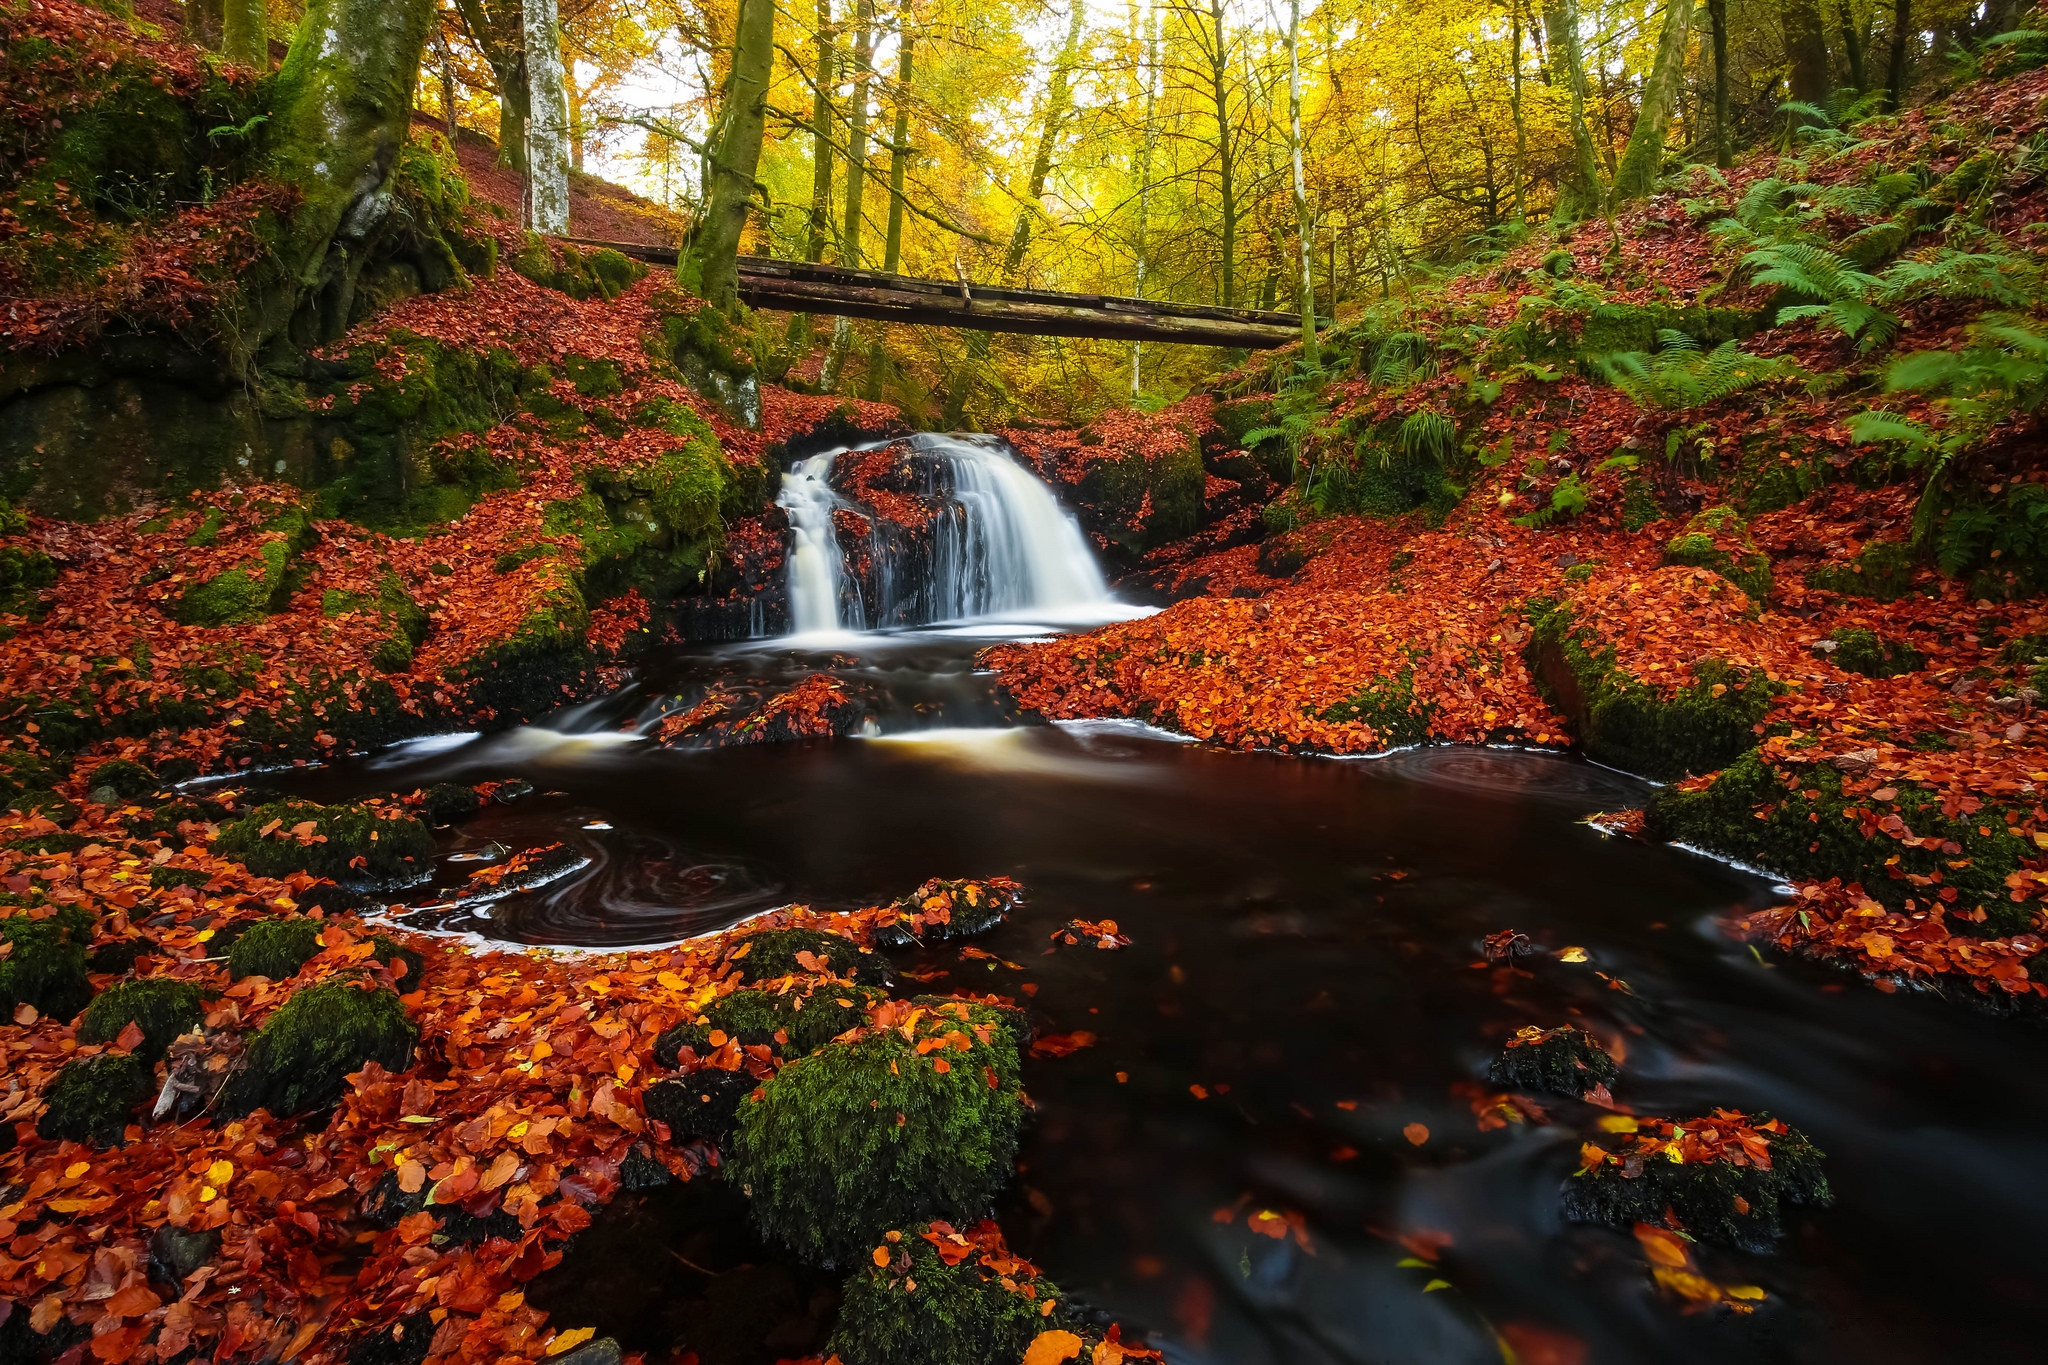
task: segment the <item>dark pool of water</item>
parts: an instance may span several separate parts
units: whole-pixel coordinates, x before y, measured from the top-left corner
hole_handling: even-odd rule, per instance
[[[426,920],[528,943],[634,944],[706,931],[773,904],[871,905],[933,876],[1014,875],[1030,888],[1027,909],[977,945],[1007,960],[993,964],[934,950],[907,965],[948,973],[931,987],[1025,993],[1044,1031],[1094,1033],[1095,1046],[1025,1068],[1037,1111],[1002,1218],[1013,1244],[1066,1288],[1192,1362],[1495,1362],[1505,1335],[1525,1362],[2040,1360],[2037,1295],[2048,1269],[2046,1034],[1921,997],[1888,996],[1818,969],[1762,959],[1714,931],[1714,917],[1770,899],[1769,883],[1686,852],[1603,838],[1578,817],[1642,800],[1644,785],[1579,761],[1483,750],[1424,750],[1368,763],[1220,753],[1107,728],[1041,727],[695,752],[530,732],[311,774],[302,785],[326,796],[440,780],[527,776],[541,791],[454,831],[446,852],[567,840],[593,860],[575,879],[474,912],[427,912]],[[1573,1101],[1545,1102],[1552,1122],[1480,1131],[1469,1094],[1506,1034],[1570,1020],[1626,1043],[1617,1101],[1652,1115],[1766,1108],[1807,1131],[1828,1155],[1836,1207],[1801,1216],[1777,1255],[1703,1252],[1707,1274],[1769,1292],[1754,1315],[1687,1310],[1654,1288],[1632,1237],[1560,1222],[1556,1196],[1599,1112]],[[683,1284],[656,1219],[642,1218],[593,1278],[642,1277],[645,1301]],[[1480,963],[1479,940],[1503,927],[1590,953],[1587,964],[1538,959],[1521,975]],[[930,675],[906,653],[953,660],[947,689],[974,689],[965,645],[923,642],[841,667]],[[1124,951],[1047,947],[1053,929],[1074,918],[1114,918],[1136,942]],[[698,656],[579,722],[613,727],[706,665]],[[1306,1240],[1249,1231],[1248,1213],[1296,1214]],[[815,1316],[817,1286],[797,1277],[774,1291]],[[1415,1246],[1443,1247],[1433,1267],[1399,1265]],[[596,1324],[656,1347],[636,1320]]]

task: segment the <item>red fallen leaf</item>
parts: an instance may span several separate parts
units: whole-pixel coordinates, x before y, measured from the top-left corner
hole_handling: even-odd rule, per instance
[[[1073,1033],[1041,1035],[1031,1045],[1030,1051],[1034,1056],[1056,1057],[1066,1057],[1080,1050],[1095,1045],[1096,1035],[1086,1031],[1078,1031]]]
[[[121,1052],[131,1052],[143,1043],[145,1036],[138,1024],[131,1020],[121,1029],[115,1041],[115,1047]]]
[[[116,1318],[132,1318],[142,1316],[161,1306],[161,1299],[145,1285],[137,1283],[120,1290],[104,1301],[102,1306],[105,1313]]]
[[[919,1237],[932,1244],[939,1258],[948,1266],[958,1265],[975,1251],[974,1246],[948,1224],[935,1219]]]

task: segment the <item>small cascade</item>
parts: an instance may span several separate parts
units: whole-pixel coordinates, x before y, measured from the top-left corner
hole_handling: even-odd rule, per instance
[[[921,433],[902,445],[897,474],[913,486],[889,489],[894,505],[889,516],[850,500],[833,483],[845,451],[800,460],[785,478],[779,502],[789,516],[793,538],[789,577],[793,629],[797,634],[919,625],[981,617],[1094,608],[1111,600],[1107,585],[1076,519],[1060,506],[1049,488],[992,438]]]

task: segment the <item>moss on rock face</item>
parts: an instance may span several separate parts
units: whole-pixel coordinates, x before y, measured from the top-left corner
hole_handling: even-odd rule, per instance
[[[131,1113],[148,1098],[153,1088],[153,1068],[135,1055],[110,1053],[66,1063],[45,1100],[46,1109],[38,1123],[38,1135],[47,1140],[107,1143],[118,1142]]]
[[[982,1216],[1010,1175],[1024,1112],[1017,1045],[1003,1018],[964,1005],[917,1014],[907,1041],[900,1026],[834,1045],[787,1065],[740,1109],[731,1160],[732,1176],[748,1191],[762,1232],[810,1259],[849,1260],[870,1251],[883,1230],[937,1217],[960,1222]]]
[[[1789,1129],[1769,1144],[1770,1169],[1723,1160],[1680,1163],[1659,1159],[1607,1164],[1565,1182],[1563,1212],[1570,1221],[1594,1223],[1626,1231],[1640,1221],[1662,1226],[1668,1209],[1690,1235],[1763,1255],[1773,1250],[1782,1234],[1786,1206],[1826,1207],[1834,1198],[1821,1167],[1823,1156],[1801,1133]]]
[[[1198,527],[1206,478],[1198,442],[1190,436],[1182,447],[1150,457],[1138,450],[1107,454],[1091,463],[1081,481],[1079,499],[1093,528],[1134,555],[1190,534]]]
[[[1984,912],[1983,929],[1996,933],[2023,932],[2031,921],[2032,907],[2011,902],[2004,880],[2036,851],[2030,839],[2016,833],[1999,807],[1986,806],[1969,815],[1945,816],[1941,794],[1907,783],[1896,784],[1896,799],[1880,804],[1867,797],[1854,806],[1843,794],[1841,774],[1821,763],[1780,775],[1753,750],[1725,768],[1703,791],[1667,789],[1649,802],[1646,830],[1655,836],[1739,859],[1789,878],[1858,881],[1872,898],[1896,910],[1909,895],[1928,901],[1944,889],[1957,893],[1947,909],[1975,924],[1975,912]],[[1879,827],[1879,821],[1896,818],[1913,839],[1896,838]]]
[[[961,1365],[965,1362],[1007,1362],[1020,1360],[1033,1338],[1046,1328],[1064,1325],[1045,1312],[1046,1304],[1058,1302],[1057,1290],[1043,1281],[1006,1285],[1003,1277],[973,1254],[949,1266],[922,1235],[927,1224],[904,1229],[897,1244],[879,1243],[897,1256],[889,1267],[863,1266],[846,1281],[839,1319],[825,1351],[849,1365]]]
[[[799,960],[798,953],[807,953],[824,964],[833,975],[847,977],[861,983],[886,987],[889,983],[886,963],[848,938],[819,930],[804,928],[763,930],[743,937],[726,959],[738,967],[743,980],[750,984],[792,975],[809,974],[812,970]]]
[[[0,961],[0,1017],[9,1016],[18,1005],[27,1004],[52,1017],[68,1020],[84,1008],[90,997],[88,948],[94,931],[90,915],[81,909],[69,908],[47,917],[37,919],[23,912],[0,917],[0,939],[10,950]]]
[[[1578,1097],[1598,1086],[1610,1084],[1620,1072],[1612,1056],[1586,1031],[1569,1025],[1551,1029],[1525,1027],[1512,1037],[1490,1067],[1489,1076],[1495,1084]]]
[[[566,244],[551,252],[547,241],[530,233],[510,260],[513,270],[536,283],[560,291],[581,302],[595,295],[610,301],[647,274],[647,266],[609,248],[586,253]]]
[[[271,1015],[250,1043],[243,1065],[226,1088],[221,1102],[224,1114],[240,1116],[262,1107],[279,1116],[325,1107],[340,1096],[345,1078],[373,1060],[393,1073],[409,1068],[418,1032],[393,990],[342,977],[299,990]]]
[[[478,813],[482,807],[482,798],[473,787],[454,783],[440,783],[426,789],[420,803],[420,810],[430,825],[445,826]]]
[[[304,510],[294,507],[283,510],[261,529],[276,536],[262,543],[253,556],[183,591],[173,604],[173,614],[182,624],[214,627],[251,622],[282,608],[290,589],[292,560],[313,541],[312,521]]]
[[[116,759],[97,765],[87,777],[88,790],[111,789],[117,798],[130,799],[145,795],[154,790],[157,784],[157,777],[150,769],[139,763],[128,760]]]
[[[1915,591],[1913,584],[1919,565],[1912,548],[1902,542],[1870,542],[1853,560],[1823,565],[1808,575],[1808,586],[1842,594],[1867,597],[1884,602],[1899,600]]]
[[[1759,607],[1767,601],[1772,587],[1772,564],[1749,537],[1746,523],[1732,508],[1720,507],[1706,509],[1692,518],[1686,530],[1666,543],[1664,563],[1709,569],[1736,585]]]
[[[431,620],[426,612],[411,595],[395,572],[387,570],[380,579],[378,591],[374,596],[330,590],[322,596],[322,613],[330,617],[367,612],[375,615],[390,628],[390,633],[374,648],[372,664],[382,672],[398,672],[410,667],[417,647],[431,631]]]
[[[295,976],[301,966],[321,951],[318,941],[322,922],[307,918],[292,919],[266,919],[252,924],[235,939],[228,952],[230,977],[237,980],[250,976],[258,976],[273,980],[283,980]]]
[[[718,1045],[710,1040],[714,1030],[736,1040],[743,1046],[767,1046],[786,1059],[809,1054],[865,1020],[867,1014],[886,997],[874,987],[825,983],[811,993],[741,990],[719,998],[705,1012],[705,1023],[679,1025],[661,1034],[655,1046],[655,1059],[666,1067],[676,1067],[682,1046],[706,1055]]]
[[[302,871],[348,886],[391,888],[413,884],[428,876],[434,843],[425,824],[410,817],[383,818],[368,808],[355,805],[327,806],[288,798],[259,807],[222,829],[213,851],[241,862],[259,875],[279,878]],[[293,831],[309,823],[304,842]]]
[[[1878,678],[1885,678],[1916,671],[1925,666],[1926,657],[1909,643],[1881,636],[1871,630],[1860,628],[1838,628],[1828,636],[1835,648],[1824,652],[1832,663],[1844,670]]]
[[[1719,769],[1756,744],[1756,731],[1777,688],[1764,676],[1712,659],[1700,660],[1693,668],[1694,681],[1667,699],[1619,667],[1613,647],[1601,647],[1588,631],[1579,629],[1568,606],[1555,606],[1538,612],[1527,654],[1541,691],[1572,721],[1583,750],[1593,759],[1661,781]]]
[[[1358,722],[1370,726],[1383,747],[1391,748],[1420,744],[1427,740],[1436,705],[1432,702],[1418,702],[1414,690],[1414,670],[1408,666],[1394,677],[1377,679],[1350,697],[1325,709],[1319,719],[1334,723]]]
[[[753,1076],[745,1071],[728,1071],[709,1067],[697,1069],[682,1078],[660,1081],[644,1090],[641,1102],[648,1118],[662,1122],[670,1129],[671,1139],[702,1138],[723,1144],[731,1134],[741,1102],[758,1086]]]
[[[143,1032],[143,1042],[134,1049],[135,1055],[153,1063],[163,1057],[174,1039],[199,1027],[203,1019],[200,990],[191,983],[160,978],[119,983],[98,994],[84,1012],[77,1035],[85,1043],[113,1043],[131,1022]]]

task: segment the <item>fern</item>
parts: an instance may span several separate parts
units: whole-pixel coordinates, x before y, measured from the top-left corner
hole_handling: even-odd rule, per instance
[[[1695,343],[1689,347],[1668,345],[1653,356],[1636,351],[1597,357],[1592,364],[1600,375],[1628,395],[1640,407],[1652,410],[1676,411],[1712,404],[1757,384],[1797,376],[1799,368],[1785,360],[1753,356],[1731,340],[1709,351],[1701,351]]]
[[[1433,456],[1440,461],[1447,460],[1455,449],[1457,432],[1450,419],[1430,408],[1421,408],[1410,414],[1399,428],[1397,440],[1401,449],[1410,454]]]

